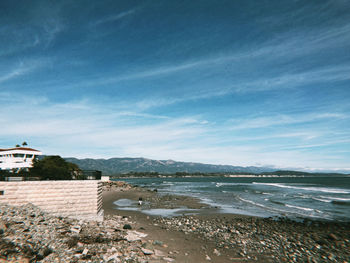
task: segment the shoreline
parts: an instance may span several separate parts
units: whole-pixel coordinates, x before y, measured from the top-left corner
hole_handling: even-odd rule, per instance
[[[248,216],[264,218],[273,218],[276,220],[286,219],[299,222],[302,221],[329,222],[350,223],[350,218],[348,213],[342,213],[347,211],[345,210],[339,210],[339,205],[335,211],[327,211],[327,207],[316,207],[320,204],[315,204],[315,206],[295,203],[286,203],[282,208],[283,204],[275,200],[276,199],[264,197],[267,203],[261,203],[265,200],[255,201],[247,201],[234,195],[233,200],[230,191],[225,189],[221,191],[217,191],[218,198],[213,197],[215,190],[207,196],[204,194],[197,191],[195,195],[188,191],[176,192],[163,190],[162,185],[157,185],[162,178],[158,178],[146,177],[147,181],[141,181],[141,186],[138,185],[138,180],[133,181],[134,178],[130,178],[131,182],[123,181],[123,178],[118,178],[122,181],[109,181],[112,183],[118,182],[124,184],[130,185],[130,187],[137,187],[146,191],[153,191],[158,192],[157,187],[161,187],[159,191],[161,196],[168,195],[180,196],[182,198],[192,199],[197,201],[191,203],[201,203],[206,209],[200,209],[193,213],[200,214],[206,213],[229,214],[233,214],[243,216]],[[339,204],[343,206],[348,205],[330,196],[330,201],[311,198],[312,202],[314,200]],[[228,185],[232,182],[224,182],[218,181],[216,184],[217,188],[223,185]],[[264,189],[259,189],[258,193],[266,194]],[[176,184],[176,180],[170,181],[170,185]],[[273,203],[282,205],[279,207],[275,207]],[[157,180],[155,184],[151,183],[153,179]],[[197,175],[190,178],[199,178]],[[322,199],[327,197],[320,196]],[[254,180],[251,184],[255,184]],[[260,182],[255,183],[260,185]],[[263,186],[266,183],[262,182]],[[321,189],[320,191],[325,191]]]
[[[183,196],[161,194],[157,192],[118,181],[119,182],[102,182],[103,208],[105,212],[104,221],[90,221],[54,216],[31,204],[20,206],[0,205],[0,262],[107,262],[164,263],[168,262],[191,263],[214,262],[219,263],[244,262],[350,262],[350,223],[324,222],[307,220],[302,223],[286,219],[275,220],[271,218],[262,218],[250,216],[217,213],[216,209],[201,203],[199,199]],[[147,209],[175,210],[179,207],[200,210],[199,214],[182,214],[172,217],[164,217],[142,213],[143,206]],[[118,210],[114,202],[121,199],[130,201],[137,208],[132,211]],[[136,204],[141,196],[144,202],[141,207]]]
[[[154,178],[205,178],[214,177],[235,178],[271,178],[322,178],[349,178],[350,176],[350,175],[346,174],[342,175],[252,175],[234,175],[220,174],[214,175],[216,174],[204,175],[174,175],[158,174],[160,175],[148,176],[149,175],[144,176],[140,176],[128,175],[124,177],[122,176],[115,176],[111,175],[110,178],[113,180],[121,180],[131,178],[135,179],[140,178],[144,179],[145,178],[149,179]]]
[[[277,220],[244,215],[226,214],[218,213],[217,209],[203,205],[199,199],[174,195],[167,195],[165,200],[156,192],[143,188],[131,186],[124,190],[103,192],[105,215],[120,215],[128,217],[135,221],[135,226],[148,234],[150,238],[157,238],[179,253],[171,254],[177,262],[210,262],[232,262],[297,262],[301,261],[312,262],[328,261],[333,262],[348,262],[350,255],[346,248],[350,246],[350,223],[309,220],[298,222],[287,219],[281,219]],[[140,196],[154,208],[169,208],[169,201],[174,209],[179,206],[200,208],[201,213],[193,215],[180,215],[172,217],[164,217],[147,215],[139,211],[118,210],[113,202],[120,199],[127,199],[137,201]]]
[[[196,233],[186,234],[176,229],[167,228],[163,223],[157,220],[163,217],[148,215],[139,211],[121,210],[116,209],[116,205],[112,203],[118,199],[130,199],[137,201],[141,194],[146,201],[150,201],[154,204],[150,206],[160,208],[169,208],[168,204],[159,202],[163,198],[159,198],[158,193],[143,188],[133,187],[133,188],[125,190],[103,192],[103,208],[107,216],[119,215],[128,219],[133,222],[132,228],[147,234],[148,243],[157,243],[162,244],[162,248],[169,258],[173,259],[176,262],[184,263],[203,262],[211,262],[228,263],[233,261],[238,262],[248,262],[244,258],[240,256],[234,251],[226,249],[218,249],[214,241],[204,239],[200,234]],[[194,198],[181,198],[181,196],[173,196],[173,207],[187,205],[192,208],[203,208],[203,204]],[[213,217],[217,217],[215,213],[212,213]],[[171,197],[168,194],[167,198]],[[208,212],[207,216],[211,215]]]

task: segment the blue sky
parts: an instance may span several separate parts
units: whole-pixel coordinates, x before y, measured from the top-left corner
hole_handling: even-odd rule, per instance
[[[221,164],[267,166],[281,168],[316,169],[350,171],[350,2],[343,0],[321,1],[156,1],[18,1],[2,0],[0,4],[0,144],[3,149],[24,141],[46,154],[56,154],[81,158],[140,157]]]

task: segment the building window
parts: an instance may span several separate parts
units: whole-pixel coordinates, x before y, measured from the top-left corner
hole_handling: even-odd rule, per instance
[[[15,153],[17,154],[13,154],[13,157],[22,157],[23,159],[24,155],[25,154],[21,154]]]
[[[0,192],[0,195],[4,195],[4,191],[2,189]]]

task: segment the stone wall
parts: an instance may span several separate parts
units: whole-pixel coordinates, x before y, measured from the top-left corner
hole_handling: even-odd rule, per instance
[[[101,182],[97,180],[74,180],[70,181],[33,181],[11,182],[0,182],[0,203],[19,206],[24,204],[31,203],[39,207],[44,211],[48,212],[54,215],[71,217],[80,219],[95,220],[103,220],[102,199],[102,191]]]

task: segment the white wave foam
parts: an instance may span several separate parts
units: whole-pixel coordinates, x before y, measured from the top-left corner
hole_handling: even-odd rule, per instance
[[[319,201],[329,203],[333,201],[326,199],[325,199],[314,197],[312,199]]]
[[[164,181],[163,180],[162,185],[174,185],[174,183],[168,181]]]
[[[246,185],[246,186],[251,184],[245,183],[216,183],[216,187],[227,186],[233,186]]]
[[[350,190],[346,189],[339,188],[335,188],[317,187],[300,187],[283,184],[277,183],[263,183],[253,182],[253,184],[262,185],[266,185],[276,187],[292,189],[310,191],[320,192],[331,193],[335,193],[346,194],[350,193]]]
[[[326,196],[328,197],[324,196],[320,196],[321,198],[325,198],[330,199],[329,201],[331,202],[332,200],[341,201],[347,202],[350,201],[350,198],[344,198],[336,197]]]
[[[287,204],[284,205],[290,208],[293,208],[306,211],[314,211],[314,209],[310,208],[296,206]]]
[[[253,205],[264,209],[265,210],[270,211],[274,213],[278,213],[280,215],[291,215],[314,218],[328,219],[332,219],[333,218],[328,215],[324,214],[322,211],[316,210],[310,208],[294,206],[285,204],[285,207],[294,208],[304,211],[313,211],[310,213],[306,214],[302,212],[294,211],[290,210],[286,210],[274,207],[268,206],[249,200],[239,197],[237,198],[240,199],[240,200]],[[313,212],[315,212],[323,215],[315,215]]]
[[[240,199],[240,200],[245,202],[248,203],[249,203],[256,206],[261,207],[267,209],[265,208],[269,208],[268,207],[262,204],[254,202],[254,201],[249,200],[239,197],[237,198]]]

